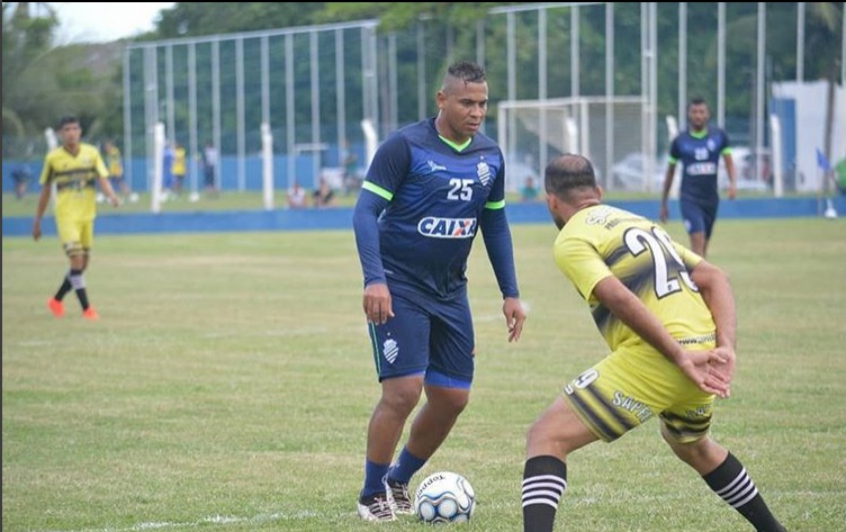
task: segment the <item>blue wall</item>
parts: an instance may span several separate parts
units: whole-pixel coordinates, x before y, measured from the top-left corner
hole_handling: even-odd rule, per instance
[[[256,211],[194,212],[150,214],[102,214],[96,219],[96,234],[127,234],[189,232],[225,232],[352,229],[352,208]],[[816,217],[820,215],[820,204],[816,198],[792,198],[788,199],[741,199],[721,202],[720,219],[756,218]],[[545,203],[514,203],[507,206],[508,219],[514,224],[535,223],[552,223]],[[2,219],[3,237],[31,235],[32,217],[11,217]],[[652,200],[613,202],[608,203],[657,220],[660,202]],[[846,215],[846,196],[838,196],[831,201],[841,217]],[[42,228],[45,235],[56,235],[53,218],[47,218]],[[673,218],[678,219],[678,203],[671,200],[669,207]]]
[[[43,160],[31,161],[4,160],[2,166],[2,192],[14,192],[14,182],[11,176],[12,171],[19,163],[28,166],[31,171],[32,178],[27,191],[34,193],[41,191],[38,182],[43,166]],[[294,156],[295,174],[304,188],[309,189],[316,188],[316,176],[313,157],[309,154]],[[221,156],[220,177],[223,190],[238,190],[238,158],[234,156]],[[257,155],[245,158],[245,190],[259,191],[263,188],[261,158]],[[130,166],[133,174],[132,187],[135,191],[149,191],[147,180],[147,161],[143,158],[134,158],[126,163],[126,175],[128,175]],[[276,155],[274,159],[274,184],[276,189],[283,190],[288,188],[288,155]],[[197,188],[202,190],[204,186],[202,171],[198,163]],[[330,157],[325,154],[322,159],[325,167],[331,166],[329,162],[335,162],[336,157]],[[191,180],[189,175],[186,180],[186,187],[190,188]]]

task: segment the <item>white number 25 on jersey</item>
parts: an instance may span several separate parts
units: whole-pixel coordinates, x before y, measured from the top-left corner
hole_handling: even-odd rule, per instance
[[[446,197],[451,200],[471,201],[473,191],[472,189],[473,179],[465,179],[453,178],[449,180],[450,189]]]

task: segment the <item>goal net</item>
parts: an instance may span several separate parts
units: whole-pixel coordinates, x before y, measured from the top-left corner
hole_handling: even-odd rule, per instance
[[[543,172],[548,162],[565,152],[577,153],[589,158],[594,165],[599,183],[607,190],[654,191],[662,169],[658,168],[650,144],[646,99],[642,97],[607,97],[599,96],[538,100],[517,100],[503,101],[498,104],[497,127],[498,140],[506,158],[506,189],[512,192],[520,190],[527,177],[533,177],[536,183],[542,184]]]

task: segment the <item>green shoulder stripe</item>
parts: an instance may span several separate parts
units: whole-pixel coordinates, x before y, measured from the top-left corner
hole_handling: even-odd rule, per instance
[[[389,201],[392,201],[393,194],[385,189],[376,185],[371,182],[365,180],[362,184],[362,188],[371,192]]]

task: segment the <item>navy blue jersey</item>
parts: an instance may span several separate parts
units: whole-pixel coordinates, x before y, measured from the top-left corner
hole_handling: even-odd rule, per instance
[[[361,195],[373,193],[388,201],[378,220],[379,250],[384,276],[393,289],[411,288],[442,297],[450,297],[466,285],[465,271],[473,240],[479,231],[484,209],[502,209],[504,205],[504,158],[500,149],[490,138],[478,133],[461,152],[438,137],[433,117],[397,130],[379,147],[369,168]],[[374,274],[365,270],[365,283]],[[509,264],[502,271],[509,270],[513,277],[513,265]],[[516,297],[516,280],[513,287],[508,287]]]
[[[719,203],[718,183],[717,178],[720,159],[722,155],[730,153],[730,143],[727,134],[721,129],[717,127],[710,127],[701,133],[692,133],[688,130],[679,134],[672,143],[670,151],[670,162],[682,164],[682,178],[680,192],[681,198],[706,204],[715,204]]]

